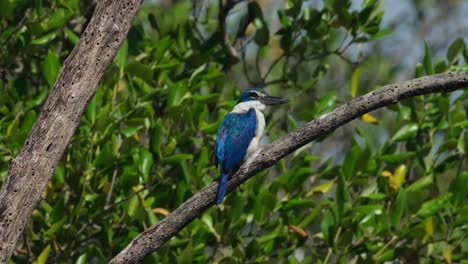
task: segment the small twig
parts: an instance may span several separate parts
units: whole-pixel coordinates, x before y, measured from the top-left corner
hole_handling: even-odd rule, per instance
[[[234,40],[233,43],[234,47],[236,45],[238,40],[243,38],[244,36],[245,38],[245,32],[247,28],[250,23],[250,17],[253,15],[249,13],[251,12],[247,12],[247,16],[240,20],[240,24],[241,23],[238,29]],[[236,1],[236,5],[237,4],[244,1]]]
[[[394,236],[395,237],[391,237],[393,238],[388,242],[374,255],[375,257],[376,258],[382,254],[386,249],[396,241],[398,237]]]
[[[221,39],[221,43],[224,51],[228,57],[234,58],[238,58],[238,55],[236,50],[230,43],[226,27],[226,21],[229,11],[234,7],[235,3],[233,0],[227,0],[226,5],[223,5],[223,0],[218,1],[219,5],[218,20],[220,31]]]
[[[114,203],[109,205],[106,210],[108,210],[128,200],[134,196],[145,190],[150,188],[154,186],[156,184],[154,183],[150,184],[148,184],[144,186],[138,190]]]
[[[263,83],[263,78],[261,77],[262,75],[260,68],[260,57],[261,47],[259,46],[258,45],[255,59],[255,65],[257,73],[257,74],[262,80]]]
[[[280,84],[283,83],[287,81],[287,79],[282,76],[282,77],[263,83],[263,87],[265,87],[276,84]]]
[[[244,75],[249,83],[251,85],[255,83],[250,77],[249,73],[248,72],[246,60],[246,56],[245,52],[247,45],[248,44],[243,43],[241,50],[241,57],[243,69]]]
[[[193,18],[192,24],[192,28],[198,36],[202,41],[205,41],[205,39],[203,35],[198,27],[198,21],[200,16],[201,18],[201,14],[205,12],[206,6],[205,0],[201,0],[203,1],[193,1],[192,4],[192,20]],[[197,4],[200,3],[202,4],[197,13]]]
[[[285,56],[286,52],[284,53],[279,57],[273,61],[273,62],[268,69],[262,79],[265,80],[266,80],[272,71],[277,65]]]
[[[339,45],[337,50],[340,50],[343,46],[345,42],[345,41],[348,37],[349,36],[349,32],[346,32],[340,44]]]
[[[343,54],[336,51],[335,52],[331,53],[336,55],[346,62],[352,65],[356,65],[360,62],[354,61],[344,56]]]

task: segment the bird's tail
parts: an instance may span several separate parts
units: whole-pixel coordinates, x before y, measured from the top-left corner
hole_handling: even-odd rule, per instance
[[[222,202],[225,195],[228,178],[229,173],[227,173],[221,172],[221,176],[219,182],[217,194],[216,200],[216,204],[218,205]]]

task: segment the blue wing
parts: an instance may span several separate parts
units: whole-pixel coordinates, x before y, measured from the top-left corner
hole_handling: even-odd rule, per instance
[[[240,165],[244,159],[249,145],[251,141],[255,136],[256,127],[257,123],[255,109],[252,108],[245,113],[230,113],[225,116],[219,128],[215,144],[216,154],[216,164],[220,163],[222,173],[228,173]]]
[[[216,204],[220,204],[223,200],[226,190],[227,181],[230,173],[241,164],[245,157],[249,145],[251,141],[255,136],[256,126],[256,113],[254,109],[250,109],[247,113],[230,113],[225,116],[219,128],[215,144],[216,153],[215,158],[216,165],[221,164],[221,175],[217,191]]]

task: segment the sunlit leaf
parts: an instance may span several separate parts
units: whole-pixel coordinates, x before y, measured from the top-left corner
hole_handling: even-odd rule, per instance
[[[435,221],[433,217],[427,217],[425,221],[425,234],[423,240],[426,243],[432,239],[433,239],[435,231],[434,228],[435,230],[434,224],[435,226]]]
[[[79,41],[79,36],[77,35],[71,30],[67,28],[65,28],[64,31],[65,34],[72,44],[76,45]]]
[[[409,139],[414,137],[417,133],[419,128],[418,124],[414,123],[410,123],[410,124],[405,125],[398,130],[395,134],[392,139],[394,141],[401,141]]]
[[[80,255],[76,261],[75,264],[84,264],[88,263],[87,259],[87,255],[86,253],[81,255]]]
[[[33,40],[31,43],[31,44],[38,45],[42,45],[52,40],[57,36],[56,32],[53,32],[49,33]]]
[[[149,179],[149,175],[152,167],[153,165],[153,156],[151,152],[150,152],[146,149],[142,149],[141,153],[140,154],[140,160],[139,169],[142,174],[144,179],[147,180]]]
[[[52,236],[61,229],[67,220],[67,217],[64,217],[64,218],[57,222],[52,224],[52,225],[43,235]]]
[[[357,67],[354,71],[351,77],[349,84],[350,93],[353,98],[356,97],[358,89],[359,84],[359,80],[361,73],[361,67]]]
[[[444,252],[444,258],[447,263],[450,264],[452,263],[452,248],[450,244],[449,244],[447,245],[446,246]]]
[[[373,116],[369,114],[365,114],[360,117],[361,121],[368,123],[374,124],[378,124],[379,123],[378,119],[377,119]]]
[[[306,195],[309,196],[315,193],[327,193],[333,186],[335,182],[335,180],[329,180],[331,181],[327,181],[327,182],[317,186],[311,189]]]
[[[38,264],[46,264],[48,260],[51,250],[51,246],[49,243],[42,251],[38,258],[37,259],[35,263]]]
[[[49,86],[53,86],[58,75],[60,70],[61,66],[59,58],[56,53],[51,50],[50,49],[44,60],[42,67],[43,75],[46,81]]]
[[[433,215],[437,213],[440,209],[449,207],[449,201],[452,195],[453,194],[449,193],[442,196],[429,201],[424,203],[420,209],[417,213],[418,216],[425,218]]]

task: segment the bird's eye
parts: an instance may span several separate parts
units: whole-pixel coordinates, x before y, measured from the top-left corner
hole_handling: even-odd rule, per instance
[[[258,97],[258,93],[255,92],[251,92],[249,95],[254,98]]]

